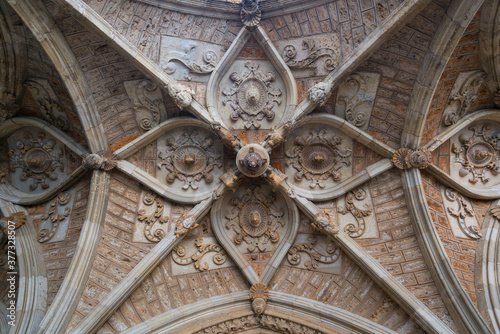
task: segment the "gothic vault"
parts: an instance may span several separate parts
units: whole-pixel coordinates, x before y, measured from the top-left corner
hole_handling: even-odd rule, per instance
[[[166,333],[429,333],[500,334],[500,0],[210,0],[0,0],[0,334]]]

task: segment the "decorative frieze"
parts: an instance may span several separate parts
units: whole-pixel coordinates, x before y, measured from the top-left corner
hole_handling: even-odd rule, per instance
[[[354,238],[360,237],[365,233],[366,227],[365,221],[365,217],[367,217],[372,213],[372,209],[369,205],[365,204],[365,209],[360,209],[357,205],[356,207],[355,201],[364,201],[367,197],[367,193],[365,189],[360,187],[350,191],[346,195],[344,200],[345,204],[344,208],[338,206],[338,212],[343,215],[350,214],[354,217],[357,223],[356,225],[351,223],[345,227],[345,232],[350,236]]]
[[[193,264],[196,269],[201,272],[205,271],[209,269],[209,264],[206,262],[202,262],[204,256],[208,253],[215,253],[212,258],[213,263],[217,265],[221,265],[225,263],[227,259],[227,255],[224,249],[220,246],[216,244],[212,243],[205,243],[203,238],[197,238],[194,243],[196,247],[196,251],[192,255],[188,255],[185,246],[181,245],[176,246],[172,251],[172,259],[176,264],[184,266],[188,265]]]
[[[244,126],[247,130],[252,127],[259,129],[261,126],[261,121],[265,118],[270,121],[274,119],[275,115],[274,108],[282,103],[282,90],[272,84],[276,79],[276,75],[272,72],[265,73],[260,69],[260,65],[255,62],[246,62],[244,66],[246,68],[243,73],[232,72],[229,78],[232,82],[231,87],[222,90],[223,97],[222,102],[224,106],[230,106],[233,110],[230,116],[231,120],[236,121],[240,119],[244,121]]]
[[[134,106],[134,110],[137,122],[141,129],[147,131],[151,129],[159,124],[166,113],[161,90],[159,88],[156,84],[149,80],[132,81],[124,82],[125,88],[130,99]]]
[[[71,196],[70,192],[62,192],[54,199],[50,203],[47,212],[44,213],[41,218],[42,222],[39,230],[37,239],[40,243],[44,243],[52,239],[58,232],[61,224],[68,223],[70,212],[71,214],[71,207],[67,204],[70,204]],[[63,206],[65,210],[61,212]],[[48,223],[48,227],[47,228],[46,223]]]

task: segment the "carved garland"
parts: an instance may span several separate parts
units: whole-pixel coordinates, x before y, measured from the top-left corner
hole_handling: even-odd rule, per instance
[[[281,89],[273,87],[272,82],[276,80],[275,73],[269,72],[266,74],[259,69],[259,64],[250,62],[246,62],[245,66],[247,70],[241,75],[234,71],[230,76],[230,80],[234,82],[231,87],[222,91],[224,97],[222,101],[224,105],[229,105],[233,110],[230,117],[234,122],[240,118],[245,122],[244,126],[248,129],[252,127],[259,129],[261,126],[261,121],[265,118],[272,120],[276,116],[272,109],[277,105],[281,105],[282,101],[281,97],[282,93]]]
[[[186,190],[190,188],[194,190],[198,189],[197,183],[203,179],[208,183],[213,181],[212,171],[215,167],[222,168],[221,158],[213,148],[214,138],[211,136],[201,137],[196,130],[185,130],[179,138],[169,137],[166,139],[167,148],[165,152],[161,152],[157,155],[161,160],[157,167],[160,169],[164,166],[169,173],[166,178],[167,182],[172,183],[177,179],[185,183],[182,189]]]
[[[209,269],[208,263],[204,262],[203,265],[201,262],[204,255],[210,252],[217,252],[213,256],[213,262],[217,265],[221,265],[225,263],[227,258],[226,252],[220,245],[208,243],[208,244],[203,243],[203,238],[197,238],[195,241],[195,246],[197,247],[197,251],[192,255],[186,257],[186,249],[183,245],[179,245],[174,248],[172,252],[172,258],[174,262],[180,265],[188,265],[193,263],[196,269],[202,272]]]
[[[318,267],[318,263],[329,264],[335,263],[339,259],[340,255],[340,250],[332,241],[327,245],[326,252],[329,254],[323,254],[315,248],[317,241],[316,237],[312,236],[308,237],[308,242],[295,244],[292,246],[288,252],[287,257],[288,262],[292,265],[299,265],[303,259],[299,253],[304,253],[309,256],[309,260],[306,260],[304,264],[309,270],[316,270]]]
[[[362,188],[356,188],[356,189],[349,191],[345,197],[345,208],[338,208],[338,213],[345,215],[350,212],[355,219],[356,219],[358,226],[356,226],[353,224],[348,224],[345,228],[346,233],[348,233],[351,237],[355,238],[359,237],[363,235],[366,229],[364,218],[370,215],[372,211],[371,207],[369,205],[365,205],[365,210],[359,208],[354,204],[354,200],[363,201],[367,196],[366,191]]]
[[[500,138],[496,135],[488,136],[486,132],[492,128],[488,125],[484,125],[480,130],[477,126],[472,126],[468,128],[474,135],[470,136],[464,134],[459,135],[460,146],[453,142],[452,151],[456,156],[455,161],[463,166],[459,171],[459,176],[464,177],[471,174],[472,178],[468,181],[474,184],[481,180],[482,183],[486,183],[491,179],[486,176],[487,171],[494,175],[498,175],[500,168],[497,164],[499,157],[500,146],[498,142]]]
[[[163,217],[164,211],[164,203],[163,199],[159,196],[152,193],[148,193],[143,199],[143,203],[148,206],[153,206],[151,205],[156,204],[156,208],[154,212],[150,215],[146,215],[146,210],[144,209],[140,210],[138,216],[139,221],[145,224],[144,229],[144,235],[149,241],[154,242],[158,242],[164,237],[165,233],[161,228],[159,228],[153,231],[153,226],[157,223],[162,225],[168,222],[168,217]]]
[[[342,142],[342,137],[331,135],[324,129],[312,130],[306,135],[296,137],[293,146],[285,152],[287,158],[286,161],[287,166],[291,166],[297,170],[295,174],[295,180],[301,182],[304,178],[312,183],[308,186],[313,189],[317,186],[324,189],[325,185],[324,181],[331,177],[335,181],[341,181],[341,174],[337,171],[344,166],[349,166],[350,162],[349,158],[352,152],[351,150],[341,150],[339,146]]]
[[[474,212],[469,206],[464,198],[456,191],[454,189],[448,188],[445,192],[446,198],[451,201],[457,202],[458,206],[456,210],[450,207],[447,208],[449,212],[452,216],[456,217],[460,227],[464,234],[473,239],[480,239],[482,236],[479,229],[476,225],[466,226],[465,220],[467,216],[474,217]]]
[[[63,213],[58,213],[59,206],[63,206],[69,203],[71,196],[68,192],[61,193],[50,203],[49,210],[41,216],[42,221],[50,219],[51,225],[50,230],[45,228],[39,230],[37,240],[42,243],[49,241],[56,233],[60,225],[60,223],[68,217],[71,211],[70,207],[66,207]]]
[[[11,163],[10,168],[13,173],[17,169],[22,169],[22,173],[20,177],[21,182],[32,178],[33,183],[28,188],[33,191],[37,189],[39,184],[43,190],[49,188],[47,182],[47,178],[53,180],[57,180],[58,176],[56,172],[57,167],[62,172],[64,171],[63,150],[53,151],[56,144],[54,139],[45,140],[45,133],[40,132],[36,139],[29,133],[25,133],[24,137],[28,140],[25,142],[18,141],[16,145],[18,149],[9,151],[10,161]]]
[[[336,52],[330,48],[321,48],[317,49],[315,45],[314,41],[310,41],[304,40],[302,43],[302,49],[307,51],[308,55],[304,59],[300,60],[294,60],[297,55],[297,51],[293,45],[288,45],[283,49],[282,56],[286,64],[292,69],[311,69],[315,75],[317,72],[317,65],[313,64],[320,58],[325,57],[325,65],[326,70],[330,71],[334,70],[338,60]]]
[[[267,243],[270,241],[274,243],[278,242],[280,237],[277,230],[280,226],[284,226],[282,208],[277,208],[274,204],[276,197],[274,193],[267,195],[260,191],[260,186],[253,189],[247,189],[247,193],[240,198],[236,197],[231,200],[232,209],[224,216],[227,218],[226,229],[232,228],[235,233],[234,240],[235,244],[240,244],[244,241],[247,245],[248,251],[253,252],[257,249],[261,252],[265,251],[267,247]]]

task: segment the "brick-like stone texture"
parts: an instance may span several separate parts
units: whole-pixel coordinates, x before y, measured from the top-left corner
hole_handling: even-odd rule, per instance
[[[477,307],[477,299],[474,279],[476,251],[478,240],[458,237],[453,234],[451,226],[446,214],[447,209],[443,201],[440,189],[441,187],[438,181],[427,174],[423,173],[422,176],[424,189],[428,206],[437,231],[442,243],[454,269],[463,287]],[[479,224],[479,229],[481,229],[486,213],[491,203],[490,201],[472,200],[472,208]]]

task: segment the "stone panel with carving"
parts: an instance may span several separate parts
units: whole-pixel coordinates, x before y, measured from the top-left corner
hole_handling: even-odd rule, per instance
[[[451,188],[442,187],[443,204],[444,204],[446,210],[446,214],[451,227],[452,232],[457,237],[475,239],[480,239],[482,236],[480,232],[480,226],[478,222],[477,217],[470,202],[470,200]]]
[[[41,217],[41,221],[39,226],[37,239],[40,243],[44,243],[60,241],[65,239],[69,223],[70,215],[74,199],[74,190],[58,194],[53,200],[51,200],[48,204],[44,213]]]
[[[307,269],[313,271],[318,271],[326,273],[340,275],[342,271],[341,260],[341,251],[329,238],[321,234],[298,234],[294,243],[288,251],[286,259],[283,263],[284,265],[302,269]]]
[[[159,88],[156,84],[151,81],[146,79],[147,80],[137,80],[124,82],[125,88],[130,99],[134,106],[135,115],[137,122],[141,129],[146,131],[151,129],[166,119],[166,113],[161,90]]]
[[[350,236],[354,238],[373,238],[379,236],[377,225],[373,211],[373,206],[370,194],[366,186],[353,189],[344,196],[337,199],[337,207],[339,228],[345,231]]]

